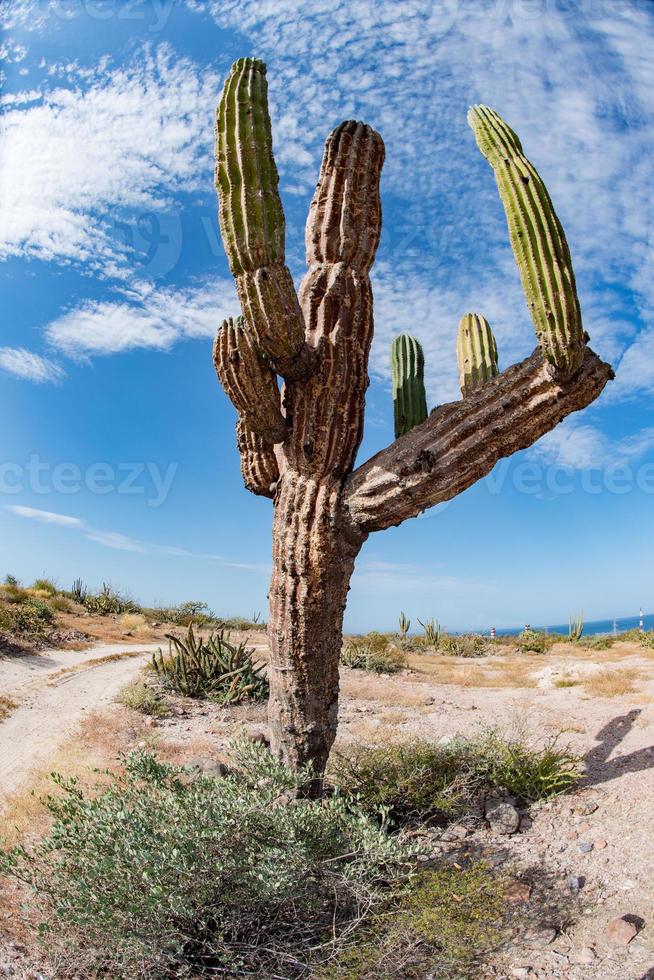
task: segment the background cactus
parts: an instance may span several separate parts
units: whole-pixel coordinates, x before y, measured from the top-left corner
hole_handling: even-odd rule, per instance
[[[411,621],[402,611],[399,616],[398,624],[399,632],[401,637],[405,637],[410,629]]]
[[[243,321],[229,320],[222,326],[214,351],[219,378],[238,411],[237,440],[245,485],[255,493],[274,498],[272,578],[269,591],[270,695],[268,712],[272,751],[293,769],[313,764],[317,790],[337,728],[338,672],[344,609],[355,560],[368,534],[418,515],[425,508],[453,497],[488,473],[499,459],[528,446],[568,414],[594,401],[613,372],[585,347],[568,308],[574,282],[569,268],[565,308],[551,324],[540,281],[524,271],[530,307],[543,300],[534,316],[542,349],[498,377],[493,385],[476,386],[483,376],[496,374],[496,351],[482,317],[474,323],[487,342],[487,353],[471,371],[465,400],[436,408],[427,418],[421,345],[410,337],[397,338],[393,350],[401,438],[355,469],[355,459],[362,439],[368,359],[373,332],[372,291],[369,276],[381,232],[380,177],[385,149],[380,135],[360,121],[344,121],[328,137],[306,227],[307,270],[297,298],[284,259],[284,219],[279,198],[266,99],[265,66],[254,59],[240,59],[231,69],[218,107],[216,131],[216,175],[223,240],[241,303]],[[552,282],[567,269],[559,238],[552,245],[544,226],[556,220],[536,188],[540,208],[537,244]],[[519,239],[523,210],[512,209],[510,227]],[[518,160],[519,144],[514,137],[510,159],[515,170],[527,165]],[[563,367],[578,366],[576,373],[553,372],[543,355]],[[283,405],[274,374],[284,377]],[[489,160],[494,152],[487,137]]]
[[[469,110],[468,119],[480,149],[494,170],[501,200],[505,210],[511,243],[529,308],[544,357],[562,371],[569,373],[580,367],[584,357],[585,340],[571,259],[565,234],[543,181],[523,152],[519,138],[496,111],[484,105],[476,105]]]
[[[235,704],[245,700],[260,700],[268,696],[268,684],[261,667],[253,659],[253,651],[243,642],[233,645],[227,635],[221,632],[211,634],[205,639],[196,636],[191,623],[185,640],[168,634],[169,650],[167,657],[161,650],[152,655],[152,668],[166,686],[185,696],[210,698],[224,703]]]
[[[488,321],[481,314],[469,313],[462,316],[458,328],[456,346],[459,374],[459,382],[462,395],[470,394],[491,379],[499,374],[497,345]]]
[[[393,389],[394,421],[395,438],[397,438],[423,422],[428,417],[424,381],[424,353],[418,340],[407,334],[402,334],[393,340],[391,347],[391,368]]]

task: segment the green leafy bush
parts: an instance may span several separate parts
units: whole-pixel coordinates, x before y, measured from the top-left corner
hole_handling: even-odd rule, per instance
[[[341,653],[341,663],[347,666],[377,673],[394,674],[407,667],[408,663],[405,654],[390,643],[388,636],[376,631],[372,631],[367,634],[357,637],[352,637],[344,646]]]
[[[58,591],[57,586],[50,580],[46,578],[39,578],[34,581],[32,588],[35,590],[42,592],[46,592],[51,596],[56,595]]]
[[[468,812],[474,800],[504,789],[522,802],[531,802],[563,792],[573,787],[580,778],[579,761],[567,748],[559,748],[557,739],[551,740],[542,747],[532,747],[521,741],[502,738],[492,730],[474,739],[457,738],[443,744],[420,739],[371,747],[353,746],[332,755],[328,777],[347,795],[353,796],[369,811],[385,808],[393,825],[430,822],[443,823],[459,818]]]
[[[0,632],[28,641],[41,641],[46,639],[53,625],[55,616],[52,608],[44,602],[35,598],[28,598],[23,601],[10,600],[8,605],[0,605]]]
[[[142,682],[136,682],[125,686],[116,698],[118,702],[131,709],[153,717],[166,717],[170,712],[161,694],[148,685]]]
[[[579,641],[579,645],[590,650],[606,650],[612,648],[613,646],[620,638],[619,636],[605,635],[594,635],[584,637]]]
[[[503,878],[494,874],[486,864],[479,862],[467,868],[446,868],[426,870],[395,887],[383,906],[371,914],[364,925],[343,948],[329,965],[317,970],[317,980],[373,980],[395,977],[405,980],[423,980],[427,977],[449,980],[482,976],[483,960],[507,936],[505,895],[506,885]]]
[[[238,772],[218,779],[162,764],[149,754],[135,754],[126,759],[124,773],[111,776],[108,787],[87,794],[75,780],[57,779],[62,794],[46,801],[55,823],[48,837],[0,856],[0,874],[11,874],[35,889],[31,912],[53,957],[68,963],[76,976],[173,978],[205,976],[310,976],[310,966],[333,952],[333,935],[348,929],[406,868],[412,852],[399,839],[388,836],[382,814],[371,817],[336,793],[318,802],[296,796],[312,779],[309,770],[294,776],[257,745],[248,744],[237,752]]]
[[[234,645],[223,632],[212,633],[206,640],[196,636],[191,624],[185,640],[168,634],[169,650],[167,657],[159,650],[152,658],[152,667],[164,685],[187,697],[205,697],[225,703],[236,704],[245,700],[262,700],[268,697],[268,683],[263,673],[263,667],[253,659],[254,650],[242,642]]]

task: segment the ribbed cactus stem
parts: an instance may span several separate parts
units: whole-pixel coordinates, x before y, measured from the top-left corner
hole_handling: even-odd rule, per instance
[[[286,436],[286,423],[280,408],[280,398],[276,376],[258,352],[249,333],[245,328],[243,317],[225,319],[214,342],[214,364],[222,386],[239,413],[245,418],[252,429],[270,443],[280,443]]]
[[[235,62],[225,83],[216,116],[216,184],[219,200],[219,215],[223,242],[244,313],[259,349],[276,362],[279,373],[291,376],[298,367],[293,362],[304,346],[304,325],[291,275],[285,264],[285,219],[278,191],[278,175],[273,155],[271,126],[267,101],[266,65],[257,59],[243,58]]]
[[[279,470],[276,456],[272,445],[254,431],[249,425],[246,419],[240,418],[236,425],[237,442],[241,463],[241,472],[246,489],[257,495],[273,498],[275,494],[276,485],[279,478]]]
[[[585,339],[571,258],[565,234],[543,181],[523,152],[519,138],[494,109],[479,104],[469,109],[468,120],[474,132],[479,148],[494,170],[501,200],[505,210],[511,243],[529,308],[543,356],[566,375],[580,367],[584,357]]]
[[[497,345],[488,321],[480,314],[468,313],[461,318],[458,329],[456,345],[460,388],[464,396],[471,393],[499,374]]]
[[[417,425],[421,424],[428,416],[424,380],[424,357],[421,345],[417,339],[407,334],[402,334],[393,340],[391,348],[391,365],[393,392],[395,438],[405,434]]]

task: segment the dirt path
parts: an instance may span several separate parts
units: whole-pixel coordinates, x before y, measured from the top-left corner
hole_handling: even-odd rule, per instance
[[[0,725],[0,813],[8,796],[16,792],[34,770],[46,764],[63,742],[74,734],[86,711],[109,704],[121,688],[136,676],[157,644],[146,644],[130,648],[122,644],[104,644],[82,651],[47,651],[33,656],[0,660],[0,693],[18,701],[19,705]]]

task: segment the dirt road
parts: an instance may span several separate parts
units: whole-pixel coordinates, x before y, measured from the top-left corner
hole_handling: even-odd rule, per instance
[[[35,770],[47,763],[62,743],[74,733],[87,710],[99,708],[111,702],[120,689],[133,678],[159,644],[152,643],[128,647],[123,644],[104,644],[82,651],[48,651],[27,657],[0,659],[0,693],[18,703],[18,707],[0,724],[0,813],[8,796],[16,792]]]

